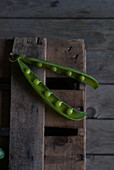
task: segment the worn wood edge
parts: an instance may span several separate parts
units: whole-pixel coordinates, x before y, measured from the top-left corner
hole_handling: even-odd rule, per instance
[[[13,48],[13,52],[16,52],[14,51],[15,43],[19,41],[17,40],[20,40],[20,43],[25,43],[26,44],[27,42],[28,46],[28,47],[32,45],[37,45],[37,37],[35,41],[35,38],[20,38],[22,39],[18,38],[15,38],[15,42]],[[44,125],[43,128],[43,138],[42,142],[43,140],[42,147],[42,152],[43,154],[44,146]],[[42,169],[44,166],[44,156],[42,153]],[[46,56],[46,50],[44,50],[44,59]],[[44,44],[46,44],[46,39],[44,39]],[[10,128],[10,134],[11,132],[11,126]],[[43,76],[43,79],[44,79],[45,76]],[[16,48],[18,49],[18,47]],[[43,121],[44,122],[44,118]],[[37,46],[37,48],[38,48],[38,47]],[[45,48],[46,48],[46,47],[45,46]],[[39,49],[40,49],[40,48],[39,47]],[[23,50],[24,52],[24,49]],[[18,51],[19,50],[17,50],[17,51]],[[25,49],[25,51],[26,51],[26,50]],[[29,51],[28,52],[29,54]],[[33,51],[33,53],[34,53],[34,52]],[[43,123],[43,124],[44,124],[45,123]],[[10,135],[10,137],[11,137],[11,136]],[[22,162],[22,164],[23,164],[23,163]],[[11,167],[10,166],[10,168],[11,168]],[[42,81],[43,81],[43,80],[42,80]]]

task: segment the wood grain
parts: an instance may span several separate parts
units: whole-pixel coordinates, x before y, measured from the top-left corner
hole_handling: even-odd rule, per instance
[[[87,154],[114,154],[114,141],[113,143],[114,135],[113,131],[114,129],[114,120],[94,120],[90,119],[92,120],[87,120]]]
[[[34,0],[31,2],[30,0],[28,1],[23,0],[22,2],[7,0],[6,1],[2,1],[0,5],[0,11],[1,9],[0,17],[23,17],[21,18],[28,17],[44,17],[49,18],[47,17],[55,18],[53,17],[66,18],[70,18],[68,17],[74,18],[72,17],[81,18],[112,18],[114,15],[114,7],[113,9],[114,4],[113,0],[95,0],[97,1],[92,0],[82,1],[84,0],[76,1],[70,0],[54,1],[46,0],[48,1],[42,0],[43,1]]]
[[[86,104],[87,110],[87,118],[91,118],[104,119],[112,119],[110,118],[114,119],[114,85],[100,85],[98,89],[97,90],[93,90],[91,87],[87,87],[87,91],[86,95],[87,105]]]
[[[85,150],[85,119],[78,121],[74,121],[67,119],[64,118],[60,115],[59,115],[54,111],[47,105],[46,106],[46,116],[45,123],[46,127],[51,127],[66,128],[74,128],[79,131],[78,132],[78,136],[73,136],[69,137],[62,135],[64,136],[56,136],[56,134],[53,135],[55,136],[46,136],[45,139],[45,168],[46,170],[55,169],[61,169],[65,170],[67,167],[67,169],[76,170],[81,169],[85,170],[85,161],[86,157]],[[80,39],[81,40],[58,40],[48,39],[47,48],[47,60],[58,63],[59,64],[67,65],[85,71],[85,60],[86,62],[85,50],[84,41]],[[85,88],[84,86],[84,90],[53,90],[54,93],[66,103],[79,110],[81,110],[79,109],[85,110]],[[60,76],[51,72],[47,72],[47,77],[58,77],[58,84],[59,82],[59,78]],[[70,137],[70,143],[68,140]],[[76,146],[80,145],[78,148]],[[81,147],[81,152],[80,150]]]
[[[85,47],[84,40],[79,39],[77,40],[60,40],[52,39],[48,39],[47,42],[47,60],[59,64],[65,65],[69,67],[75,68],[82,71],[85,71],[85,56],[84,58],[85,52]],[[57,74],[51,71],[46,71],[46,76],[49,77],[66,77],[63,75]]]
[[[87,73],[90,74],[96,78],[100,83],[104,83],[109,84],[114,83],[114,77],[113,79],[114,75],[114,50],[108,50],[110,51],[104,50],[106,51],[101,51],[98,49],[98,50],[94,51],[96,50],[88,50],[87,53]]]
[[[83,137],[75,136],[64,136],[59,137],[54,136],[54,137],[49,136],[51,137],[46,137],[45,142],[45,170],[55,169],[57,170],[61,169],[63,170],[67,169],[78,170],[83,170],[85,169],[84,160],[85,158],[83,156],[84,148],[84,144]]]
[[[109,155],[105,156],[107,155],[103,156],[104,155],[100,156],[101,155],[97,156],[91,155],[92,156],[87,156],[87,160],[86,158],[87,164],[87,170],[113,170],[114,166],[114,162],[113,159],[114,161],[114,156],[107,156]]]
[[[97,19],[92,20],[92,19],[42,19],[23,19],[19,18],[21,19],[0,19],[0,23],[1,27],[0,28],[0,32],[3,34],[0,34],[0,38],[7,38],[5,39],[16,37],[14,36],[25,37],[37,37],[35,36],[39,35],[42,37],[44,37],[56,39],[80,39],[80,38],[85,40],[86,48],[87,49],[112,50],[114,49],[114,20],[112,19],[108,20],[108,19],[103,20],[101,19],[97,20]]]
[[[12,66],[11,87],[11,104],[10,125],[10,140],[9,157],[10,161],[9,162],[9,169],[12,170],[19,170],[17,169],[26,170],[35,170],[40,169],[38,170],[43,170],[44,164],[44,130],[44,113],[45,115],[44,103],[41,99],[32,88],[25,78],[24,76],[19,69],[19,66],[15,64],[14,62]],[[38,44],[37,42],[37,38],[15,38],[13,48],[13,53],[19,53],[29,55],[34,57],[35,58],[40,57],[45,60],[46,54],[45,55],[46,40],[41,38],[42,44]],[[37,74],[38,74],[40,79],[45,83],[45,73],[39,69],[37,69],[33,68],[33,71]]]

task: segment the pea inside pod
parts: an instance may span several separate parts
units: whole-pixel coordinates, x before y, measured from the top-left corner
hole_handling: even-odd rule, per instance
[[[65,66],[58,64],[54,63],[39,59],[31,58],[25,58],[25,56],[24,56],[20,58],[22,59],[21,60],[29,64],[33,64],[40,67],[39,64],[39,62],[41,66],[42,64],[42,67],[48,69],[57,73],[63,74],[72,78],[76,79],[81,82],[89,85],[95,89],[99,87],[99,85],[96,79],[92,77],[92,76],[85,73],[81,71],[74,69],[70,67]]]
[[[34,74],[26,64],[25,65],[21,59],[17,59],[17,60],[19,64],[20,68],[24,75],[31,85],[36,91],[44,100],[45,101],[57,112],[63,116],[72,120],[80,120],[84,118],[86,114],[86,112],[82,112],[70,107],[70,106],[65,103],[59,99],[56,95],[49,90],[47,86],[43,84],[39,78]]]

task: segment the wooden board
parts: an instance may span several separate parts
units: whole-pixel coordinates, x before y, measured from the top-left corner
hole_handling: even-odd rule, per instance
[[[51,109],[47,104],[46,107],[46,117],[45,122],[46,128],[51,126],[51,129],[56,128],[58,129],[55,132],[53,129],[53,136],[47,135],[45,138],[45,170],[49,170],[52,169],[56,170],[60,169],[64,170],[67,168],[71,170],[82,169],[80,170],[85,170],[85,161],[86,157],[85,150],[85,119],[84,119],[80,121],[75,121],[64,118]],[[82,40],[56,40],[48,39],[47,42],[47,60],[72,67],[75,68],[85,71],[85,60],[86,62],[85,50],[84,41]],[[53,92],[65,102],[77,109],[80,110],[80,108],[85,111],[85,86],[83,86],[83,90],[76,90],[75,87],[71,90],[67,89],[68,90],[53,90]],[[60,80],[61,76],[58,74],[47,71],[47,75],[48,79],[52,74],[51,82],[53,85],[52,89],[54,86],[54,81],[53,77],[58,78],[58,85]],[[74,133],[72,137],[70,133],[68,135],[68,131],[74,131]],[[65,136],[63,128],[67,129],[67,132]],[[62,134],[58,131],[63,131],[63,135],[59,135]],[[71,83],[70,81],[69,79],[69,83]],[[56,137],[56,133],[58,134]],[[69,157],[68,155],[69,152]]]
[[[93,90],[91,87],[87,87],[87,99],[86,97],[87,103],[87,118],[104,119],[112,119],[110,118],[114,119],[114,94],[113,96],[114,92],[114,85],[100,85],[98,89],[97,90]],[[99,100],[96,100],[97,99]]]
[[[104,50],[113,50],[114,48],[114,20],[112,19],[108,20],[108,19],[101,20],[103,19],[96,20],[98,19],[91,20],[93,19],[44,19],[24,19],[19,18],[21,19],[1,19],[0,21],[0,25],[1,25],[0,29],[1,35],[0,33],[0,38],[5,38],[7,39],[12,38],[16,36],[23,37],[37,37],[35,36],[39,35],[42,37],[44,37],[56,39],[78,39],[82,38],[85,40],[86,48],[87,49],[92,49],[97,50],[95,49]]]
[[[95,0],[80,1],[66,0],[58,1],[54,1],[46,0],[48,1],[42,0],[43,1],[34,0],[31,2],[30,0],[28,1],[22,0],[24,1],[19,3],[16,1],[12,1],[8,0],[1,3],[0,8],[1,14],[0,12],[0,17],[10,17],[14,18],[15,17],[19,17],[24,18],[24,17],[28,18],[32,17],[36,17],[43,18],[41,17],[50,18],[48,17],[55,18],[69,18],[67,17],[76,18],[112,18],[114,15],[114,10],[113,5],[114,7],[114,1],[112,0],[100,0],[93,1]]]
[[[114,154],[114,141],[113,143],[114,135],[113,131],[114,127],[114,120],[87,120],[87,154],[106,154],[104,155],[109,154],[107,155],[112,154]]]
[[[9,169],[12,170],[17,170],[21,169],[24,170],[43,169],[44,165],[44,120],[45,114],[44,103],[41,99],[31,87],[21,72],[17,63],[13,63],[12,66],[11,87],[11,104],[10,125],[10,134],[9,163]],[[46,55],[45,51],[46,45],[46,41],[45,39],[41,39],[39,40],[43,43],[39,44],[38,42],[39,42],[37,38],[15,38],[13,46],[13,53],[19,53],[28,55],[33,57],[36,58],[40,56],[40,58],[45,59]],[[39,69],[37,69],[33,68],[33,71],[37,74],[38,74],[40,79],[45,83],[45,73]]]
[[[113,170],[114,166],[114,156],[113,155],[107,156],[109,155],[103,155],[105,156],[101,155],[103,156],[99,155],[95,156],[97,155],[90,155],[88,156],[87,157],[87,170]]]
[[[83,138],[83,136],[52,136],[54,137],[47,136],[45,142],[45,170],[51,170],[49,169],[58,170],[60,169],[65,170],[65,169],[72,170],[85,170],[85,158],[83,154],[85,149],[85,144]]]
[[[87,53],[87,73],[90,74],[96,78],[99,82],[99,83],[103,83],[109,85],[107,84],[111,84],[113,83],[114,85],[114,77],[113,79],[114,75],[114,50],[108,50],[102,51],[98,49],[96,50],[88,50]]]

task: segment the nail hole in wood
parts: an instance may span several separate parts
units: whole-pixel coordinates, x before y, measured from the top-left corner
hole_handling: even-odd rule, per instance
[[[69,47],[68,50],[68,52],[71,51],[72,47]]]
[[[77,60],[77,59],[79,55],[80,54],[76,54],[75,56],[75,60]]]

